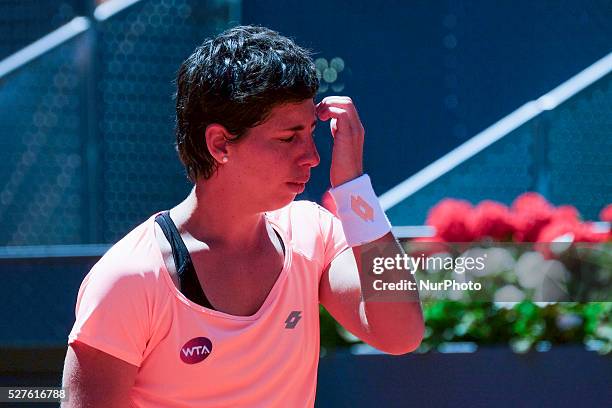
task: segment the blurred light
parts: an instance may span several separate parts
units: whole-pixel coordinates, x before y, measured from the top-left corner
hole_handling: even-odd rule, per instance
[[[335,69],[331,68],[327,68],[323,71],[322,75],[324,80],[329,83],[333,83],[337,78],[337,73]]]
[[[532,343],[530,340],[524,339],[517,339],[510,342],[511,349],[516,353],[521,354],[527,353],[531,347]]]
[[[350,353],[353,355],[378,355],[385,354],[385,353],[367,344],[356,344],[350,347]]]
[[[571,278],[570,273],[563,263],[557,260],[546,260],[541,266],[541,272],[545,276],[540,286],[536,288],[534,299],[540,302],[559,301],[565,301],[569,299],[569,295],[566,286],[567,281]]]
[[[541,341],[537,343],[535,349],[539,352],[546,352],[550,351],[551,347],[551,343],[548,341]]]
[[[556,317],[556,325],[560,330],[565,331],[573,329],[579,327],[583,324],[583,319],[579,315],[573,314],[561,314]]]
[[[477,351],[478,347],[476,343],[472,342],[444,342],[437,346],[437,351],[441,353],[473,353]]]
[[[522,301],[525,297],[524,293],[514,285],[506,285],[496,291],[494,295],[494,302],[501,308],[507,308],[508,305],[503,305],[506,303],[513,303]]]
[[[585,342],[585,348],[589,351],[596,351],[596,352],[601,350],[604,348],[605,344],[602,340],[592,339]]]
[[[515,261],[511,253],[507,249],[494,247],[489,249],[479,248],[471,248],[460,256],[466,258],[470,257],[475,258],[481,257],[487,259],[484,263],[484,268],[481,270],[474,268],[469,271],[469,274],[473,276],[480,277],[490,275],[496,275],[506,271],[511,271],[514,269]]]
[[[320,71],[322,72],[329,67],[328,62],[325,58],[317,58],[314,63],[316,68]]]
[[[342,72],[344,70],[345,64],[343,59],[339,57],[334,57],[330,62],[330,66],[338,72]]]
[[[542,255],[539,252],[531,251],[521,255],[516,264],[514,269],[520,285],[525,288],[535,288],[539,286],[543,279],[542,268],[545,261]]]
[[[443,42],[445,47],[449,49],[454,49],[457,45],[457,41],[456,37],[452,34],[448,34],[450,35],[445,36]]]

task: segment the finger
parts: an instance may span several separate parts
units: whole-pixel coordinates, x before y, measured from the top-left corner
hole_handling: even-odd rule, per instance
[[[356,113],[356,109],[351,99],[343,97],[327,97],[316,105],[317,110],[326,107],[330,106],[334,106],[340,108],[350,110],[354,110]]]
[[[347,97],[327,97],[316,105],[316,110],[317,114],[324,111],[330,107],[334,107],[342,109],[348,112],[353,119],[359,120],[359,116],[356,108],[351,99]]]
[[[364,130],[363,126],[357,115],[353,112],[333,106],[325,106],[319,110],[318,115],[320,120],[325,121],[332,119],[333,125],[332,132],[334,129],[342,128],[356,132],[359,134],[363,134]]]
[[[330,130],[332,134],[333,137],[335,138],[336,133],[338,128],[337,125],[337,119],[335,118],[331,118],[330,125]]]
[[[332,118],[338,119],[339,118],[347,117],[351,114],[345,109],[334,106],[322,106],[317,112],[319,119],[323,121],[326,121]]]
[[[347,96],[330,96],[323,98],[322,103],[329,104],[353,104],[353,102],[351,98]]]

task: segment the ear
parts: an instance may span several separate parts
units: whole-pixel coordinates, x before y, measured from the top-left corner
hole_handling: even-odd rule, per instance
[[[234,137],[229,133],[225,127],[216,123],[208,125],[205,131],[205,137],[208,150],[216,161],[221,164],[223,163],[223,158],[228,156],[227,144],[228,144],[227,140]]]

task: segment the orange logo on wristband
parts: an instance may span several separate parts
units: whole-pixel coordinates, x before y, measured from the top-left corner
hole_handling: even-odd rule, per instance
[[[374,211],[372,207],[360,196],[351,196],[351,207],[354,212],[361,218],[365,221],[374,221]]]

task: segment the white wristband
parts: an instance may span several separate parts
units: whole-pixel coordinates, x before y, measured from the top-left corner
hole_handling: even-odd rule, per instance
[[[341,221],[347,242],[351,247],[365,244],[373,241],[387,234],[391,229],[391,225],[381,207],[377,197],[372,187],[370,177],[366,174],[329,190],[336,204],[338,217]]]

